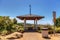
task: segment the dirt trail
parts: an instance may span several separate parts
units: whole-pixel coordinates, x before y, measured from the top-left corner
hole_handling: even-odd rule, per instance
[[[43,39],[40,34],[40,37],[38,34],[40,33],[34,32],[29,32],[22,34],[24,35],[23,38],[25,40],[43,40]]]

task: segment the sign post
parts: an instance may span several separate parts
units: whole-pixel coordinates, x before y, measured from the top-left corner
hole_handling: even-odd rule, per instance
[[[55,35],[55,27],[56,17],[56,13],[57,12],[53,11],[53,16],[54,28],[54,37]]]

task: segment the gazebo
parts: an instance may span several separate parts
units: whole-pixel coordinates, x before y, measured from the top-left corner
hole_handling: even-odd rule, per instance
[[[31,14],[31,5],[29,5],[30,9],[30,14],[21,16],[18,16],[16,17],[22,20],[24,20],[24,30],[26,27],[26,20],[34,20],[34,26],[36,30],[37,28],[37,21],[43,18],[44,18],[44,16],[40,16]]]

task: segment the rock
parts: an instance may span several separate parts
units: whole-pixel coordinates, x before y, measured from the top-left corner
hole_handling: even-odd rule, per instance
[[[16,38],[14,39],[19,38],[23,36],[22,34],[23,33],[15,32],[11,34],[6,36],[5,38],[9,39],[10,38]]]

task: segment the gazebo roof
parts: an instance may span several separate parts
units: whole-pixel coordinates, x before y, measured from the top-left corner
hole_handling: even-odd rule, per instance
[[[27,20],[35,20],[35,19],[39,20],[45,17],[43,16],[36,15],[30,14],[32,15],[29,14],[27,15],[18,16],[16,17],[22,20],[26,19]]]
[[[27,20],[35,20],[35,19],[39,20],[43,18],[44,18],[44,16],[40,16],[31,14],[31,5],[29,5],[30,10],[30,14],[26,15],[18,16],[16,17],[22,20],[26,19]]]

